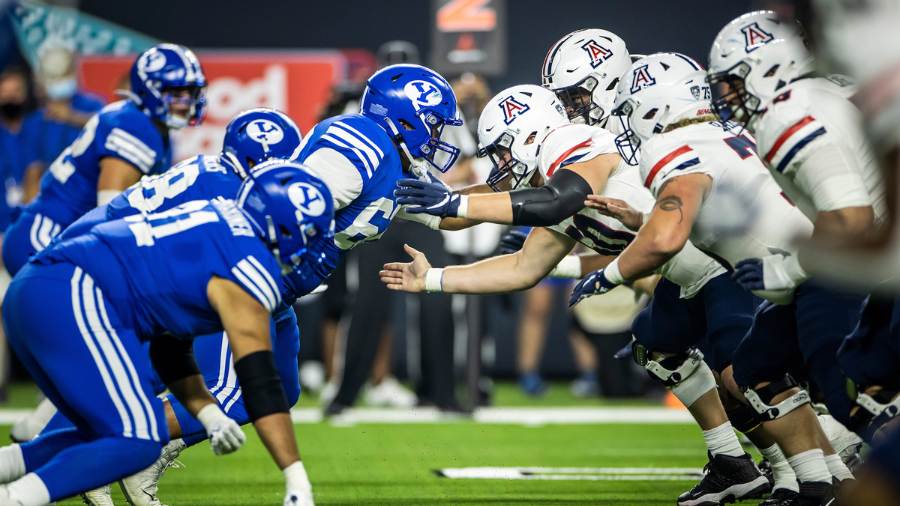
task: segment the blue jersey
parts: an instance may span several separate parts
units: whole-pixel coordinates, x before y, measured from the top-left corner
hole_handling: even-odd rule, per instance
[[[50,218],[63,228],[97,205],[97,187],[102,159],[108,157],[119,158],[134,166],[144,175],[159,173],[171,166],[171,151],[168,137],[162,135],[151,119],[129,100],[123,100],[106,106],[88,121],[75,141],[58,156],[42,179],[39,197],[27,208]]]
[[[393,142],[385,131],[372,120],[356,113],[330,118],[317,124],[305,138],[295,159],[308,167],[311,173],[323,181],[329,187],[335,200],[335,240],[326,250],[326,258],[318,273],[320,281],[328,276],[344,252],[365,241],[377,240],[387,229],[399,209],[393,194],[397,180],[404,176],[399,153]]]
[[[191,201],[164,212],[146,215],[140,214],[100,224],[87,233],[52,245],[31,260],[37,263],[69,262],[80,267],[94,279],[125,324],[134,330],[141,339],[148,339],[165,332],[186,339],[223,330],[220,319],[207,297],[207,286],[213,275],[236,283],[272,313],[281,301],[278,287],[281,280],[280,268],[274,257],[255,233],[244,213],[233,201],[221,199],[210,201]]]
[[[154,213],[164,211],[190,201],[199,200],[211,200],[218,197],[234,199],[242,182],[239,176],[231,170],[220,164],[216,156],[198,155],[177,164],[162,174],[144,178],[127,189],[107,204],[91,211],[80,218],[66,229],[58,239],[62,240],[81,235],[100,223],[141,213]]]

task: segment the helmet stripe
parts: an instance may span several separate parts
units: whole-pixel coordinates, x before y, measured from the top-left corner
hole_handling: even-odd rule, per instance
[[[548,77],[551,73],[551,70],[553,59],[563,44],[581,30],[579,30],[569,34],[565,36],[556,43],[548,52],[545,58],[544,65],[544,75]]]
[[[703,69],[695,60],[680,53],[672,53],[676,56],[682,59],[690,64],[695,70],[702,71]]]

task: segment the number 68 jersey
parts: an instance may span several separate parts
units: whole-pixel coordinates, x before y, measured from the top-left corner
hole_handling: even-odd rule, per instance
[[[140,338],[147,339],[165,332],[184,339],[222,331],[220,318],[208,301],[207,286],[213,275],[234,282],[272,313],[280,301],[280,269],[274,257],[256,234],[249,221],[232,200],[191,201],[161,213],[136,215],[95,225],[88,233],[54,243],[31,260],[38,263],[69,262],[80,267],[93,278],[126,326],[132,327]],[[97,294],[83,294],[93,298]]]
[[[550,132],[541,143],[539,155],[539,168],[546,181],[557,170],[570,164],[586,161],[600,155],[617,153],[612,134],[601,128],[584,125],[573,124],[564,126]],[[601,255],[618,256],[631,242],[636,234],[616,219],[606,216],[591,208],[583,208],[577,214],[549,228],[568,236]],[[681,287],[681,297],[689,298],[696,294],[708,280],[726,271],[715,261],[688,242],[684,249],[662,267],[659,273]],[[602,192],[602,196],[621,200],[642,213],[650,212],[656,202],[652,194],[641,185],[637,169],[622,162],[611,174]]]

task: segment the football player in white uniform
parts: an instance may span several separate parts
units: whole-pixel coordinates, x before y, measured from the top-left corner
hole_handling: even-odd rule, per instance
[[[733,117],[754,133],[759,142],[759,151],[773,176],[786,193],[815,224],[814,236],[824,236],[844,242],[860,241],[886,218],[885,188],[875,158],[864,138],[859,111],[849,99],[856,90],[840,77],[821,78],[813,73],[813,60],[794,27],[780,22],[773,11],[758,11],[736,18],[722,29],[711,50],[709,76],[716,98],[713,103],[723,118]],[[844,417],[842,421],[867,438],[877,426],[868,423],[886,408],[866,393],[866,389],[883,393],[896,383],[896,353],[889,331],[882,331],[891,319],[892,303],[874,300],[863,313],[864,323],[846,341],[838,355],[842,368],[860,389],[859,406],[851,409],[852,417]],[[746,261],[738,267],[739,275],[750,287],[763,285],[770,288],[795,285],[807,277],[796,257],[769,256],[759,261]]]
[[[749,327],[757,300],[733,281],[716,261],[689,245],[657,270],[666,278],[657,286],[651,307],[636,324],[635,358],[657,379],[665,384],[687,405],[703,430],[711,458],[710,472],[697,488],[679,498],[681,505],[709,504],[730,497],[757,497],[771,488],[739,443],[718,394],[713,369],[719,374],[730,366],[732,353]],[[465,196],[468,220],[489,221],[513,201],[522,207],[554,205],[542,200],[541,189],[562,181],[580,180],[608,198],[620,201],[643,212],[651,211],[655,199],[642,185],[636,168],[620,163],[612,134],[602,128],[568,123],[558,100],[551,92],[536,86],[521,85],[502,91],[488,103],[479,121],[479,139],[484,157],[489,155],[497,170],[488,182],[496,191],[515,190],[508,193]],[[579,278],[588,262],[606,263],[632,241],[635,235],[626,225],[595,210],[582,207],[586,193],[577,196],[573,215],[551,221],[530,210],[519,211],[509,220],[519,224],[544,226],[533,230],[518,253],[496,257],[471,265],[432,270],[425,256],[411,249],[412,264],[387,264],[381,276],[389,288],[410,291],[443,291],[459,293],[503,292],[528,288],[549,273],[562,258],[560,270]],[[434,187],[409,181],[398,192],[399,202],[420,206],[406,209],[412,213],[427,211],[438,216],[461,216],[441,208],[440,202],[457,198]],[[565,257],[578,241],[604,258]]]
[[[738,125],[715,121],[704,71],[697,63],[681,54],[654,54],[635,63],[629,76],[620,83],[615,112],[627,121],[625,131],[617,141],[625,159],[634,159],[633,152],[640,149],[640,169],[644,183],[657,197],[657,205],[630,246],[602,271],[593,274],[575,289],[583,294],[600,293],[656,269],[660,263],[679,251],[688,240],[731,267],[748,258],[761,258],[780,251],[786,256],[796,255],[795,238],[812,235],[812,223],[788,201],[755,152],[755,146]],[[830,293],[808,282],[793,289],[755,290],[758,295],[777,303],[790,305],[763,304],[756,314],[753,327],[734,355],[734,382],[725,381],[735,395],[743,394],[758,414],[765,428],[775,437],[797,475],[801,502],[830,496],[832,474],[844,475],[841,460],[825,462],[823,449],[833,453],[809,404],[809,397],[786,372],[799,356],[833,412],[842,413],[849,410],[842,378],[834,365],[835,329],[854,319],[854,312]]]

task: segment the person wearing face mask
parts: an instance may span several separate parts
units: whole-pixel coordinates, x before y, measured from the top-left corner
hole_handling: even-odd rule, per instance
[[[99,97],[79,89],[76,73],[76,61],[74,53],[67,48],[61,47],[53,47],[44,51],[40,58],[36,72],[37,81],[46,98],[46,102],[41,112],[43,121],[38,155],[44,167],[53,162],[61,152],[73,142],[89,119],[104,106],[104,101]],[[25,202],[30,201],[37,193],[41,172],[26,174],[23,189]]]
[[[9,67],[0,72],[0,152],[4,153],[0,159],[0,167],[2,171],[0,193],[0,225],[4,228],[12,221],[12,210],[22,203],[22,184],[26,173],[34,171],[40,172],[42,165],[39,158],[38,149],[41,127],[41,116],[33,111],[33,95],[30,89],[30,81],[27,71],[21,67]]]

